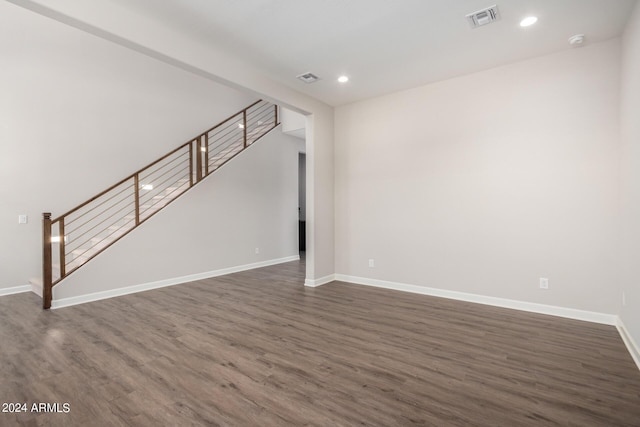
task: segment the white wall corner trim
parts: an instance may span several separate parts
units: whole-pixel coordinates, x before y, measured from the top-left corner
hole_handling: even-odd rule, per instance
[[[618,317],[617,321],[616,326],[621,337],[627,348],[638,368],[640,370],[640,346],[636,343],[632,337],[628,332],[622,320]]]
[[[10,295],[15,294],[26,292],[30,292],[32,289],[31,285],[23,285],[21,286],[17,286],[8,288],[4,288],[0,289],[0,296]]]
[[[335,280],[356,284],[370,286],[439,297],[464,301],[542,314],[550,315],[608,325],[617,325],[617,316],[614,315],[580,310],[534,303],[453,291],[401,283],[378,280],[339,274],[335,274]]]
[[[154,289],[176,285],[225,275],[248,270],[299,260],[299,255],[275,259],[248,264],[195,274],[136,285],[83,295],[61,299],[53,300],[51,308],[56,309],[110,298]]]
[[[335,275],[331,274],[318,279],[305,279],[305,281],[304,285],[307,287],[318,287],[336,280]]]

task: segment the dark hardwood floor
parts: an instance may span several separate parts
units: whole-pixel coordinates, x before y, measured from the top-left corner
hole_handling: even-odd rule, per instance
[[[35,402],[69,404],[69,413],[0,413],[0,425],[147,426],[223,425],[228,426],[409,426],[640,426],[640,374],[614,327],[337,282],[317,288],[303,288],[303,264],[295,262],[47,312],[40,310],[41,300],[31,293],[0,297],[0,401],[31,405]]]

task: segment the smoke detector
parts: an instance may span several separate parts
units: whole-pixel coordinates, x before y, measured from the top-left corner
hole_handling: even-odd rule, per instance
[[[466,17],[472,29],[489,24],[500,19],[499,11],[497,5],[494,5],[483,9],[466,15]]]
[[[573,47],[579,47],[583,45],[585,41],[585,37],[584,34],[578,34],[571,36],[568,40],[569,44]]]
[[[314,83],[315,82],[319,80],[319,77],[315,75],[312,73],[308,72],[297,76],[298,79],[308,84]]]

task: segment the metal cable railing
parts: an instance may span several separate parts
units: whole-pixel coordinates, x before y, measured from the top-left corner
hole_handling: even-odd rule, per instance
[[[62,215],[52,219],[50,213],[43,213],[43,305],[46,310],[51,307],[52,287],[103,251],[230,160],[278,125],[278,107],[268,102],[260,100],[168,153],[162,157]]]

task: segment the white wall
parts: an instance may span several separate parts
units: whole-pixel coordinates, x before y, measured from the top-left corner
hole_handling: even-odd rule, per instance
[[[640,202],[640,5],[639,3],[630,19],[623,38],[622,63],[622,84],[621,89],[622,99],[621,106],[622,154],[621,170],[622,232],[621,281],[626,303],[621,309],[621,319],[637,345],[640,345]]]
[[[8,1],[118,44],[174,65],[211,80],[252,92],[258,97],[265,98],[306,115],[307,177],[307,279],[313,280],[329,276],[334,272],[334,223],[333,108],[313,98],[298,92],[266,77],[252,65],[244,62],[214,45],[191,38],[129,9],[125,3],[105,0],[98,3],[79,0],[59,0],[53,3],[46,0],[8,0]]]
[[[0,2],[0,94],[0,234],[4,237],[0,249],[0,288],[25,285],[31,277],[41,277],[41,213],[47,211],[59,215],[152,161],[161,155],[254,101],[255,97],[221,85],[5,2]],[[18,214],[29,214],[28,225],[18,225]]]
[[[264,261],[296,256],[298,252],[297,191],[297,142],[294,137],[283,135],[277,128],[234,159],[128,235],[54,287],[54,301],[109,290],[197,274]],[[255,254],[255,248],[259,248],[259,254]]]
[[[534,59],[337,108],[335,116],[336,219],[336,273],[347,275],[612,314],[619,310],[620,291],[617,279],[616,247],[618,208],[619,101],[620,39],[610,41]],[[550,279],[550,290],[540,290],[537,282],[541,276]],[[375,268],[368,268],[368,259],[375,259]]]

